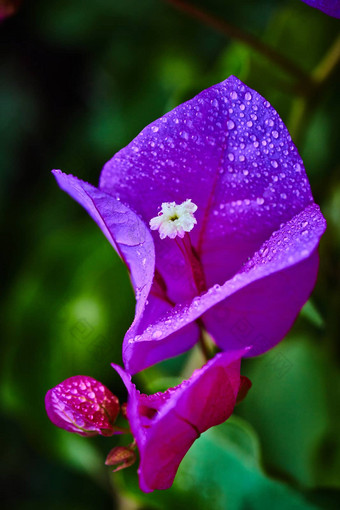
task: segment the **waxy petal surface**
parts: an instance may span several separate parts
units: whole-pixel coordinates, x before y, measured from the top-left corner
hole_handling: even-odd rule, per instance
[[[274,108],[259,94],[245,85],[235,77],[231,76],[227,80],[204,91],[191,100],[179,106],[145,128],[130,144],[115,155],[105,166],[101,174],[100,189],[119,197],[137,211],[147,224],[163,201],[180,203],[189,198],[199,207],[196,212],[197,224],[189,235],[203,263],[208,287],[217,283],[221,284],[233,276],[283,222],[287,221],[314,201],[312,196],[302,161],[288,131]],[[156,267],[166,283],[168,296],[177,303],[186,300],[190,295],[188,273],[183,266],[183,258],[176,244],[170,240],[160,240],[157,232],[153,234],[156,250]],[[173,276],[173,266],[183,269],[179,279]]]
[[[128,417],[140,454],[140,463],[138,471],[140,486],[143,491],[148,492],[158,489],[166,489],[171,486],[180,463],[187,451],[200,434],[212,426],[222,423],[231,415],[235,405],[240,385],[240,358],[246,351],[222,353],[216,356],[200,369],[196,370],[190,379],[164,393],[158,393],[149,396],[141,394],[131,381],[131,376],[117,365],[112,365],[122,378],[127,388],[129,394],[128,405]]]
[[[83,436],[89,436],[98,434],[105,435],[112,435],[114,432],[113,425],[119,412],[119,402],[116,396],[111,393],[102,383],[88,376],[73,376],[48,391],[45,397],[45,405],[48,417],[53,424],[65,430],[76,433]]]
[[[326,14],[328,15],[339,19],[340,17],[340,0],[301,0],[305,3],[312,7],[320,10]]]
[[[134,323],[140,321],[151,286],[154,273],[154,246],[149,229],[134,212],[118,200],[83,181],[71,175],[64,174],[59,170],[54,170],[53,173],[60,187],[79,203],[83,206],[102,231],[110,243],[128,267],[136,295],[136,312]]]
[[[313,204],[286,223],[265,242],[257,253],[244,266],[241,271],[221,286],[211,287],[206,294],[197,297],[190,303],[177,305],[160,320],[150,325],[134,344],[143,343],[151,350],[152,343],[159,342],[201,316],[208,331],[222,349],[233,349],[247,346],[251,348],[247,354],[249,356],[264,352],[275,345],[287,333],[300,309],[308,297],[315,283],[318,265],[317,246],[326,226],[325,221],[317,205]],[[245,327],[252,328],[251,334],[237,334],[237,328],[242,328],[241,320],[247,322]],[[130,361],[126,358],[125,363],[128,367]]]

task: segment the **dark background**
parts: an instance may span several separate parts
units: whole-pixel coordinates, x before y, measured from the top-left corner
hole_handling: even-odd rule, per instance
[[[219,32],[161,0],[41,0],[24,1],[16,14],[0,23],[0,146],[2,245],[2,336],[0,401],[2,448],[1,470],[3,507],[13,509],[174,508],[260,509],[273,508],[339,508],[339,386],[338,357],[339,316],[340,188],[338,158],[339,86],[336,64],[340,50],[336,44],[339,22],[297,0],[194,1],[196,5],[237,27],[241,34],[251,34],[294,62],[300,73],[293,74],[237,38]],[[147,124],[200,91],[234,74],[269,99],[286,123],[303,158],[315,198],[327,219],[328,229],[322,241],[318,284],[287,339],[267,355],[245,362],[243,372],[253,380],[253,389],[230,423],[204,435],[184,461],[172,490],[146,496],[138,490],[135,467],[113,477],[103,461],[116,440],[101,438],[82,439],[55,428],[46,417],[43,398],[48,389],[71,375],[84,374],[100,379],[124,400],[124,391],[109,362],[121,362],[121,341],[133,317],[134,298],[125,269],[99,230],[82,209],[59,190],[49,170],[56,167],[97,185],[101,166]],[[148,370],[138,381],[145,391],[174,380],[188,359],[184,356]]]

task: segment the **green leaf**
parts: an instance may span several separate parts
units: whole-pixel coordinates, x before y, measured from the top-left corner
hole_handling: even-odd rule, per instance
[[[256,434],[250,425],[240,418],[234,416],[225,423],[206,432],[194,444],[182,462],[172,487],[166,491],[156,491],[150,494],[143,494],[138,488],[135,470],[131,469],[116,475],[114,481],[118,483],[123,492],[137,502],[156,508],[175,508],[185,509],[189,505],[196,510],[204,510],[208,508],[235,510],[263,510],[263,508],[305,510],[316,508],[305,500],[304,496],[286,485],[267,476],[261,467],[259,443]]]
[[[236,410],[253,425],[259,433],[266,465],[286,478],[293,479],[309,488],[328,481],[329,486],[336,478],[336,468],[338,461],[334,456],[328,455],[328,462],[324,462],[328,442],[336,449],[334,442],[334,425],[338,419],[334,402],[338,378],[334,368],[320,346],[303,337],[290,337],[271,351],[261,357],[249,360],[246,366],[246,374],[252,380],[253,386],[247,398]],[[319,476],[325,471],[327,475]]]

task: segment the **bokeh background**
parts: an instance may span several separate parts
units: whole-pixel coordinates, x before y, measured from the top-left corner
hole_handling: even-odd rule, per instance
[[[0,148],[2,245],[1,364],[0,380],[2,509],[153,509],[190,508],[223,510],[340,508],[339,397],[339,358],[340,188],[338,160],[340,107],[338,98],[339,22],[297,0],[208,0],[193,0],[196,6],[238,28],[235,38],[183,13],[166,0],[24,0],[16,14],[0,22]],[[135,466],[114,476],[103,462],[117,439],[99,438],[84,439],[55,428],[46,417],[43,403],[46,390],[76,373],[90,375],[102,381],[124,401],[124,389],[109,362],[121,362],[121,342],[134,314],[134,299],[127,272],[100,231],[80,207],[59,190],[49,170],[58,167],[96,185],[102,165],[155,118],[209,86],[225,79],[233,73],[270,100],[288,126],[303,158],[316,201],[320,205],[329,225],[320,247],[321,262],[317,286],[287,338],[268,354],[243,363],[243,373],[252,378],[253,388],[230,421],[204,434],[185,458],[172,489],[148,495],[139,492]],[[192,366],[196,353],[190,353],[148,370],[136,378],[140,387],[149,392],[176,382]],[[248,33],[294,62],[293,72],[246,44]]]

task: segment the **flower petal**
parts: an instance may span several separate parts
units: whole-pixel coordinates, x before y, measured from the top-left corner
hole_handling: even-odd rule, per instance
[[[179,106],[145,128],[130,144],[115,155],[105,166],[101,174],[100,188],[108,193],[118,194],[123,202],[129,204],[147,222],[156,215],[157,209],[164,201],[180,203],[190,198],[199,207],[196,213],[197,223],[190,234],[194,246],[201,257],[208,286],[224,282],[233,276],[282,222],[286,222],[305,208],[313,200],[301,159],[284,124],[277,113],[262,96],[245,85],[235,77],[231,76],[227,80],[204,91],[191,100]],[[182,259],[180,251],[175,243],[170,240],[160,240],[157,232],[154,236],[156,255],[156,267],[164,279],[169,297],[178,304],[191,297],[188,271],[183,271],[179,278],[174,277],[174,267],[181,268]]]
[[[301,307],[308,298],[316,279],[318,260],[316,249],[326,226],[325,221],[318,206],[314,204],[309,206],[291,220],[281,226],[243,268],[240,272],[221,286],[213,286],[204,294],[196,298],[190,303],[177,305],[161,319],[152,324],[136,339],[131,341],[132,347],[130,354],[134,357],[133,349],[137,343],[147,344],[151,350],[151,343],[160,343],[167,337],[203,315],[203,320],[208,331],[214,335],[217,343],[224,349],[232,349],[248,346],[253,346],[247,355],[254,355],[267,350],[281,340],[290,328]],[[232,330],[239,316],[255,326],[251,335],[245,335],[244,339],[236,338]],[[154,338],[155,330],[161,333]],[[222,302],[210,312],[206,312]],[[131,361],[126,360],[127,367]]]
[[[185,381],[178,386],[169,390],[164,394],[160,393],[150,396],[150,410],[155,411],[155,415],[149,419],[147,426],[143,420],[149,397],[140,394],[132,382],[130,376],[117,365],[112,365],[121,376],[129,392],[128,409],[128,418],[140,452],[139,480],[141,489],[147,493],[156,489],[166,489],[171,486],[180,463],[187,451],[200,434],[209,428],[225,421],[231,414],[234,408],[240,384],[240,358],[246,351],[222,353],[216,356],[200,369],[196,370],[189,380]]]
[[[118,200],[83,181],[71,175],[67,175],[58,170],[54,170],[53,173],[60,187],[85,208],[89,214],[95,221],[116,251],[123,260],[129,269],[137,300],[135,322],[138,321],[143,312],[144,308],[152,283],[154,272],[154,245],[148,228],[134,212]]]
[[[125,366],[131,374],[135,374],[145,368],[165,359],[173,357],[187,351],[195,345],[199,338],[200,333],[198,325],[194,322],[175,332],[167,337],[161,342],[152,341],[162,336],[163,332],[163,327],[161,326],[153,331],[150,336],[150,341],[146,341],[139,343],[138,340],[151,323],[169,313],[173,310],[173,306],[163,299],[149,294],[143,315],[140,319],[136,319],[125,335],[123,345],[123,360]]]

